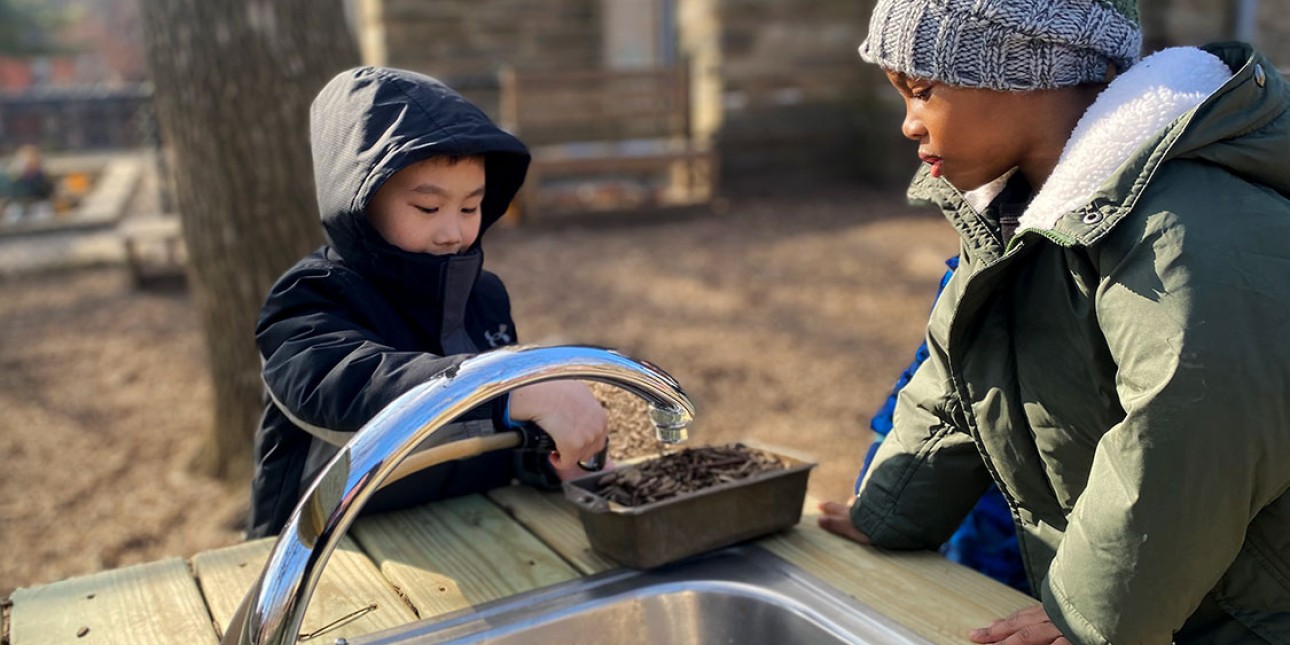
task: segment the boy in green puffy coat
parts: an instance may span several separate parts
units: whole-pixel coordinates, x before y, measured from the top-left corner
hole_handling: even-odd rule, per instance
[[[961,264],[935,306],[928,328],[929,357],[898,396],[893,426],[852,503],[823,503],[821,525],[858,541],[892,549],[928,549],[941,545],[992,481],[1009,502],[1031,584],[1042,603],[969,634],[977,643],[1290,643],[1290,333],[1290,110],[1286,82],[1268,61],[1241,43],[1163,50],[1138,62],[1141,37],[1133,0],[879,0],[860,55],[883,68],[905,102],[904,135],[918,142],[922,167],[909,196],[938,205],[961,236]]]

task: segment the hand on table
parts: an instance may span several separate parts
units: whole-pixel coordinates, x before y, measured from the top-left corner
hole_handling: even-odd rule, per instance
[[[1005,645],[1072,645],[1051,621],[1040,604],[1018,611],[1007,617],[996,620],[991,625],[972,631],[969,635],[974,643]],[[872,544],[869,536],[855,527],[851,522],[850,507],[856,502],[853,496],[845,503],[826,501],[819,504],[818,508],[821,514],[818,519],[819,526],[831,532],[865,545]]]
[[[818,507],[821,514],[818,519],[818,525],[828,531],[847,538],[861,544],[867,545],[871,544],[870,538],[852,524],[850,516],[850,507],[855,501],[855,497],[851,497],[845,504],[839,502],[827,501],[820,503]]]
[[[974,643],[1005,645],[1071,645],[1070,641],[1064,637],[1047,615],[1042,605],[1036,605],[1018,611],[1007,617],[995,620],[991,625],[973,631],[968,635]]]

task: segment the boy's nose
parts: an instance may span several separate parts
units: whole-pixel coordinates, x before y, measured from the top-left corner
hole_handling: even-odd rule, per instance
[[[454,218],[452,221],[446,223],[438,230],[434,242],[440,246],[452,246],[460,244],[463,238],[462,227]]]
[[[904,136],[915,141],[921,140],[925,136],[926,132],[921,121],[907,112],[903,121],[901,129]]]

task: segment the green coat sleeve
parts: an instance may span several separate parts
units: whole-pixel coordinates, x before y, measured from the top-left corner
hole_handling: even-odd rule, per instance
[[[852,523],[868,535],[877,546],[894,549],[935,549],[948,539],[987,488],[991,479],[973,441],[955,417],[943,341],[947,332],[949,315],[960,291],[960,285],[967,271],[961,269],[954,276],[938,300],[931,319],[927,337],[929,356],[898,396],[893,428],[878,450],[851,510]]]
[[[1095,255],[1103,278],[1095,296],[1098,322],[1117,367],[1115,387],[1125,418],[1100,438],[1087,483],[1071,513],[1065,535],[1040,591],[1049,617],[1075,643],[1167,643],[1223,575],[1240,550],[1250,520],[1286,488],[1288,470],[1282,457],[1290,455],[1284,362],[1290,354],[1284,327],[1290,313],[1289,252],[1278,243],[1285,235],[1270,235],[1267,243],[1238,238],[1222,220],[1228,213],[1204,213],[1210,220],[1179,227],[1174,213],[1159,212],[1139,220],[1128,241],[1112,241]]]

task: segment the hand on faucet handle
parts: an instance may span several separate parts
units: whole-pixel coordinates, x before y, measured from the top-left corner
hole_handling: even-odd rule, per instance
[[[510,415],[512,420],[535,422],[552,437],[558,449],[552,456],[552,463],[559,475],[564,471],[586,473],[578,465],[579,461],[588,461],[605,446],[607,438],[607,414],[600,402],[586,385],[577,381],[564,380],[539,383],[516,389],[510,395]]]

